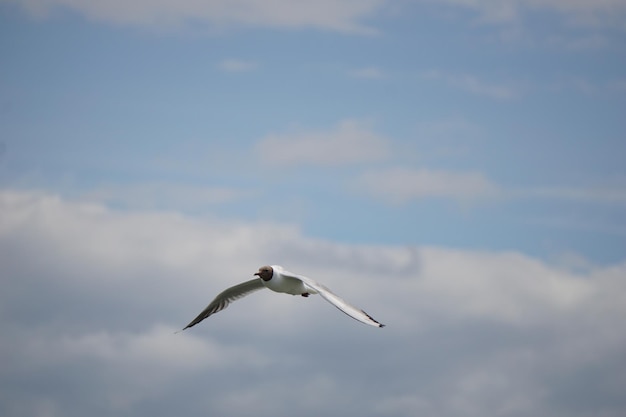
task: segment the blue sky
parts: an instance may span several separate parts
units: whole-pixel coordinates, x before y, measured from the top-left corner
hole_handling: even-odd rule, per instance
[[[143,11],[135,17],[121,6],[107,11],[85,4],[64,7],[55,1],[31,13],[17,2],[3,3],[2,137],[4,149],[1,183],[9,187],[38,187],[76,196],[103,187],[133,187],[166,182],[172,187],[225,188],[242,197],[195,207],[198,212],[209,211],[256,219],[278,213],[273,220],[297,222],[310,235],[352,242],[447,245],[496,249],[514,249],[541,256],[573,251],[600,263],[620,260],[626,243],[623,221],[625,193],[623,109],[626,95],[622,22],[600,6],[576,6],[556,1],[542,8],[530,2],[510,2],[512,12],[494,12],[490,2],[477,2],[472,6],[419,2],[345,3],[345,17],[336,5],[336,18],[282,11],[289,24],[275,24],[271,18],[252,24],[240,16],[220,21],[218,17],[190,18],[182,10],[169,10],[175,22],[161,23],[159,8],[138,2]],[[440,181],[441,192],[408,189],[396,200],[365,185],[358,192],[352,186],[364,174],[399,168],[417,172],[435,172],[426,182]],[[328,159],[289,155],[275,163],[261,161],[257,145],[276,135],[287,141],[324,140]],[[351,123],[355,134],[376,136],[381,155],[333,159],[332,154],[378,145],[346,141],[340,126]],[[490,196],[479,187],[461,192],[456,185],[472,174],[496,189]],[[167,209],[189,209],[185,196],[167,202]],[[299,206],[282,214],[277,204]],[[295,159],[284,167],[276,167],[290,158]]]
[[[14,332],[14,342],[4,345],[4,363],[16,363],[0,380],[14,395],[3,398],[3,415],[92,415],[124,412],[135,416],[182,407],[191,415],[231,411],[234,417],[260,409],[275,416],[293,415],[293,406],[316,415],[478,415],[622,415],[626,406],[612,387],[623,379],[624,335],[609,332],[617,313],[623,313],[626,269],[626,1],[549,0],[386,0],[305,2],[242,0],[156,2],[132,0],[96,3],[79,0],[0,1],[0,221],[0,261],[4,290],[3,334]],[[213,295],[272,262],[320,280],[389,324],[382,337],[339,317],[322,302],[301,304],[270,297],[244,302],[215,317],[215,328],[170,339],[171,332],[194,317]],[[271,388],[287,390],[298,383],[325,399],[323,405],[295,399],[270,406],[253,382],[274,371]],[[201,369],[230,382],[209,399],[184,405],[175,398],[207,377],[179,356],[182,351],[199,359]],[[367,344],[364,353],[395,352],[369,371],[392,378],[363,388],[355,370],[366,357],[341,362],[356,342]],[[39,371],[57,380],[72,354],[84,359],[64,380],[68,390],[24,389]],[[334,359],[317,371],[308,363],[301,368],[308,377],[295,381],[281,355],[298,362],[322,352]],[[243,319],[252,309],[289,316],[257,330]],[[72,410],[65,407],[68,391],[84,388],[84,400]],[[431,362],[424,375],[418,363],[402,369],[416,351]],[[310,312],[305,325],[323,334],[314,339],[294,320]],[[139,375],[149,369],[156,373],[153,385],[144,386]],[[245,382],[245,402],[227,387]],[[39,345],[52,336],[51,353],[40,357]],[[596,392],[581,382],[594,374],[600,381]],[[84,310],[114,307],[119,311],[111,316]],[[378,389],[380,400],[355,406]],[[229,329],[229,314],[248,337]],[[111,381],[127,379],[126,395]],[[574,411],[568,405],[576,398],[587,405]],[[336,349],[322,341],[345,337]],[[144,297],[163,307],[153,313]],[[387,287],[403,288],[400,300]],[[447,343],[469,344],[465,352]],[[356,388],[336,395],[345,384]]]

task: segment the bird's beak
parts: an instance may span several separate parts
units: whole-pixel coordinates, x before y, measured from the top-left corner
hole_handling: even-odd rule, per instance
[[[257,272],[252,275],[260,276],[260,273],[258,272]]]

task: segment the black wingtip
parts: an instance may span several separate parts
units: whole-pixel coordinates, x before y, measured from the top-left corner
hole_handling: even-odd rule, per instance
[[[185,327],[181,329],[174,332],[174,334],[178,334],[183,332],[184,331],[188,328],[190,327],[188,326],[186,327]]]
[[[379,328],[385,327],[385,324],[381,324],[366,312],[363,310],[361,310],[362,313],[366,315],[369,319],[377,324]]]

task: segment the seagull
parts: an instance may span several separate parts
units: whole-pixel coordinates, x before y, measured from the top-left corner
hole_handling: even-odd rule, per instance
[[[268,288],[272,291],[307,297],[311,294],[318,294],[327,301],[349,316],[363,323],[377,327],[384,327],[385,325],[378,322],[364,311],[350,304],[335,294],[325,286],[307,277],[289,272],[279,265],[262,266],[254,275],[259,277],[228,288],[217,295],[213,301],[193,320],[185,327],[181,331],[194,326],[210,316],[224,309],[232,302],[260,289]]]

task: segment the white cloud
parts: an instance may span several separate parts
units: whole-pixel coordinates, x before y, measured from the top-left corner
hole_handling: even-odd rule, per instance
[[[365,68],[360,68],[349,71],[348,75],[355,78],[372,79],[381,79],[386,78],[385,72],[378,68],[374,67],[363,67]]]
[[[607,80],[594,80],[578,76],[569,75],[571,76],[563,76],[558,80],[549,85],[549,89],[557,91],[575,91],[590,96],[603,96],[617,94],[622,94],[626,92],[626,80],[619,79]]]
[[[609,83],[608,88],[611,91],[615,93],[626,93],[626,79],[618,79],[620,80],[616,80]]]
[[[460,172],[422,168],[418,169],[406,167],[394,167],[375,170],[367,170],[352,181],[351,185],[354,190],[368,195],[379,200],[395,204],[423,198],[447,198],[467,202],[479,200],[488,201],[550,200],[573,201],[592,204],[622,206],[626,205],[626,187],[620,183],[595,185],[567,186],[551,186],[528,188],[520,188],[506,187],[491,180],[482,173],[472,171]]]
[[[469,200],[489,198],[496,196],[500,192],[498,186],[492,182],[482,174],[478,172],[456,172],[437,170],[404,168],[399,167],[375,171],[368,171],[361,175],[354,183],[356,189],[371,195],[376,198],[393,203],[401,203],[415,199],[436,197],[443,198],[451,198],[465,201]]]
[[[218,68],[224,71],[229,72],[248,72],[254,70],[258,68],[258,63],[253,61],[249,61],[234,59],[225,59],[218,63]]]
[[[466,91],[473,94],[484,96],[495,99],[504,100],[516,98],[521,95],[521,88],[515,85],[490,82],[487,82],[469,74],[452,74],[446,73],[436,70],[431,70],[420,75],[427,80],[439,80],[452,87]]]
[[[125,206],[135,208],[152,208],[167,209],[171,208],[182,209],[200,209],[212,206],[244,200],[255,195],[254,191],[220,187],[196,186],[167,182],[151,182],[122,185],[118,184],[105,184],[86,192],[79,197],[84,200]]]
[[[559,270],[533,259],[517,253],[503,253],[496,255],[489,253],[472,252],[430,248],[421,250],[423,258],[422,269],[423,279],[420,284],[419,292],[426,298],[448,305],[450,314],[462,316],[498,317],[502,320],[527,323],[536,320],[540,320],[544,315],[574,309],[586,300],[594,291],[587,280],[577,278],[565,270]],[[472,274],[458,274],[461,270],[472,271]],[[541,279],[525,279],[529,276],[541,277]],[[514,265],[524,266],[517,270]]]
[[[270,166],[275,165],[279,167],[286,166],[306,165],[337,166],[359,163],[385,160],[391,153],[389,140],[375,133],[364,123],[353,120],[344,120],[333,129],[329,131],[307,131],[297,130],[289,133],[269,135],[258,143],[256,149],[261,162]]]
[[[524,0],[519,3],[531,10],[538,10],[545,9],[557,12],[569,17],[572,23],[588,25],[602,25],[611,24],[626,29],[624,19],[626,16],[626,1],[622,0],[609,0],[595,1],[591,2],[584,0]]]
[[[81,14],[91,19],[121,24],[149,27],[183,27],[191,23],[195,28],[204,23],[210,30],[221,30],[240,27],[263,27],[293,29],[312,28],[322,30],[356,34],[374,34],[379,31],[365,22],[384,11],[397,14],[398,5],[390,0],[324,0],[313,2],[302,0],[209,0],[205,1],[191,0],[170,1],[128,0],[91,1],[85,0],[7,0],[20,5],[34,15],[47,16],[60,9],[68,9]],[[570,24],[581,26],[626,28],[626,0],[605,0],[599,1],[577,0],[418,0],[423,3],[453,8],[472,10],[477,13],[481,22],[503,24],[521,20],[527,15],[534,13],[554,13],[562,17]]]
[[[507,22],[515,19],[519,19],[525,14],[533,12],[552,12],[562,15],[571,23],[581,25],[611,25],[626,29],[624,19],[626,15],[626,0],[606,0],[598,1],[576,0],[444,0],[443,3],[475,10],[480,13],[482,20],[488,22]],[[430,3],[434,0],[422,0]]]
[[[234,26],[273,27],[293,29],[300,28],[312,28],[349,33],[368,34],[375,33],[373,29],[362,23],[364,19],[374,15],[385,2],[381,0],[322,0],[314,2],[303,0],[212,0],[205,1],[191,0],[167,1],[137,0],[116,0],[100,1],[78,0],[12,0],[21,4],[33,13],[40,15],[48,14],[59,8],[64,8],[79,12],[89,18],[109,22],[145,26],[184,26],[187,22],[204,23],[216,29]]]
[[[610,45],[610,41],[607,36],[598,34],[586,34],[588,35],[572,36],[554,35],[545,40],[546,44],[554,48],[561,49],[565,49],[575,51],[581,51],[601,49],[606,48]]]
[[[47,412],[70,417],[124,414],[157,417],[179,413],[243,417],[262,410],[277,417],[299,415],[310,417],[322,415],[401,416],[421,412],[441,416],[530,415],[588,417],[625,414],[621,388],[626,377],[625,357],[626,333],[617,331],[626,312],[626,262],[605,266],[588,265],[578,273],[516,252],[480,252],[445,248],[348,245],[308,238],[292,228],[277,224],[244,223],[148,211],[113,211],[105,206],[73,202],[48,194],[0,190],[0,332],[11,337],[0,338],[0,414],[18,416]],[[189,331],[172,334],[202,309],[219,290],[248,278],[259,265],[276,262],[318,279],[388,325],[384,330],[362,325],[341,314],[318,297],[303,298],[262,292],[243,299]],[[277,391],[283,396],[268,403]]]
[[[626,185],[616,186],[599,185],[594,187],[590,186],[566,187],[543,187],[521,190],[517,193],[523,196],[533,198],[542,198],[568,200],[590,203],[626,205]]]

